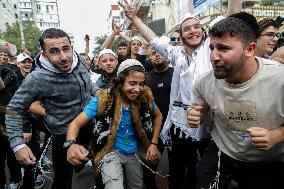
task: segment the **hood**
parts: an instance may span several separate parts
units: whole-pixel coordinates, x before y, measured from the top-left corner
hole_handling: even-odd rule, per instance
[[[75,69],[79,62],[79,58],[78,54],[74,51],[73,52],[73,60],[71,68],[68,72],[64,72],[55,67],[42,55],[42,50],[37,56],[35,59],[35,63],[37,67],[40,67],[55,73],[70,73]]]

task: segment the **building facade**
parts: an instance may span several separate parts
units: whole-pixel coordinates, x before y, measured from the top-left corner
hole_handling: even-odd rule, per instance
[[[16,23],[18,18],[19,18],[20,14],[19,4],[19,0],[1,0],[0,3],[1,3],[0,6],[0,31],[4,31],[6,30],[6,26],[7,24],[11,25],[14,23]]]

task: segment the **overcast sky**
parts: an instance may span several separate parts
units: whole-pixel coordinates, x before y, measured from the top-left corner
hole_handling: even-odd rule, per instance
[[[117,0],[58,0],[59,14],[60,19],[61,23],[61,28],[67,32],[73,34],[75,38],[75,50],[80,53],[84,51],[84,38],[85,34],[89,34],[91,39],[90,44],[91,45],[90,50],[90,56],[93,46],[93,38],[96,36],[100,36],[107,33],[107,28],[108,26],[107,19],[110,9],[111,4],[116,4]]]

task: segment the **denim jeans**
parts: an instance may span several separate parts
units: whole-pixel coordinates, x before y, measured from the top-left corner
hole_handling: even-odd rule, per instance
[[[112,151],[104,157],[102,161],[101,172],[103,182],[105,186],[105,189],[124,189],[125,184],[125,188],[132,189],[142,189],[143,187],[143,179],[142,181],[143,175],[142,166],[141,164],[136,157],[135,154],[132,154],[126,155],[117,151]]]

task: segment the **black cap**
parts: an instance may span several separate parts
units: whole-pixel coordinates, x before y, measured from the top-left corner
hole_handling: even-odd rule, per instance
[[[257,38],[259,35],[259,26],[255,17],[252,15],[248,13],[244,12],[240,12],[240,13],[233,14],[228,17],[233,17],[241,20],[245,22],[255,34]]]

